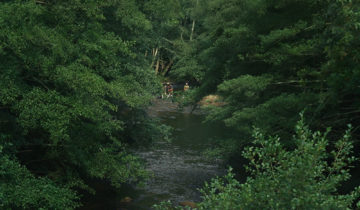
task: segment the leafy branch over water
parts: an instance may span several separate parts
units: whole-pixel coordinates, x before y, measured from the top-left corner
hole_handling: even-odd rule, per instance
[[[350,139],[351,126],[346,132],[333,146],[335,148],[329,152],[329,148],[327,136],[330,129],[324,133],[318,131],[312,132],[304,122],[303,117],[301,113],[301,120],[297,123],[293,139],[296,143],[296,148],[292,150],[285,149],[278,137],[270,136],[266,136],[257,129],[253,131],[254,142],[254,146],[249,146],[243,150],[243,155],[249,162],[246,168],[250,175],[244,183],[237,181],[231,167],[226,176],[214,179],[208,183],[201,189],[203,201],[198,204],[198,209],[293,209],[349,209],[360,196],[360,186],[349,194],[339,195],[337,190],[342,183],[350,179],[349,169],[355,160],[352,155],[353,145]],[[163,209],[172,208],[170,202],[166,202],[155,206],[155,209]]]

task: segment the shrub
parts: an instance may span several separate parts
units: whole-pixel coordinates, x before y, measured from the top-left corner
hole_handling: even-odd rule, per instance
[[[267,137],[261,133],[258,129],[254,130],[254,145],[244,149],[243,156],[249,160],[249,164],[245,167],[251,175],[245,183],[241,184],[234,177],[231,167],[226,177],[214,179],[201,190],[203,194],[203,201],[199,206],[200,209],[346,209],[351,208],[355,201],[359,196],[360,188],[358,187],[349,194],[340,195],[337,190],[341,183],[350,178],[349,169],[350,165],[355,159],[351,154],[353,146],[350,140],[350,126],[342,138],[337,141],[329,152],[327,135],[330,131],[330,128],[324,133],[318,132],[312,132],[305,124],[301,113],[301,119],[297,124],[295,129],[296,133],[293,138],[296,143],[296,148],[290,151],[283,147],[278,137]]]

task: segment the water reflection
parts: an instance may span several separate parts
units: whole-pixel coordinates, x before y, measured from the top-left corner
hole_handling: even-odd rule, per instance
[[[210,143],[209,139],[221,134],[222,129],[218,127],[212,127],[202,124],[203,116],[191,114],[166,111],[164,112],[157,112],[157,116],[161,119],[163,123],[174,127],[172,142],[158,141],[150,148],[139,150],[136,153],[146,161],[146,168],[153,174],[153,178],[148,181],[144,187],[125,186],[120,194],[110,194],[106,191],[98,193],[97,198],[97,203],[92,205],[88,203],[83,209],[121,209],[136,210],[149,209],[154,204],[166,200],[171,200],[175,205],[182,201],[192,201],[196,202],[200,201],[200,195],[197,189],[202,187],[205,181],[209,181],[214,176],[225,174],[220,162],[213,161],[209,161],[201,155],[203,150],[208,147]],[[130,196],[133,200],[129,203],[125,204],[119,201],[125,196]],[[102,196],[104,202],[100,201]]]
[[[220,133],[219,129],[202,124],[202,116],[190,114],[173,112],[159,112],[158,115],[164,123],[174,128],[174,137],[171,143],[162,141],[156,142],[153,148],[149,150],[138,151],[138,155],[146,160],[147,164],[147,169],[154,174],[154,178],[150,180],[143,189],[144,193],[137,198],[133,203],[145,207],[155,203],[159,201],[168,199],[175,203],[183,201],[200,201],[200,195],[197,189],[202,187],[205,181],[209,181],[213,176],[222,175],[224,171],[221,166],[220,162],[209,161],[201,155],[203,150],[209,146],[209,139]]]

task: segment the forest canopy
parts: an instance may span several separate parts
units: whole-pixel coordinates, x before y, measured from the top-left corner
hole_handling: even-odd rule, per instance
[[[354,148],[355,154],[359,152],[360,84],[360,5],[358,1],[342,0],[127,0],[5,0],[0,3],[0,209],[73,209],[80,206],[81,190],[93,192],[87,180],[93,178],[107,180],[116,189],[125,183],[139,183],[148,175],[141,160],[128,149],[137,145],[144,145],[167,134],[158,122],[147,115],[146,110],[153,98],[161,94],[161,83],[167,81],[180,83],[189,82],[191,89],[182,100],[186,104],[196,105],[204,97],[215,93],[221,100],[221,106],[208,106],[205,122],[221,124],[229,130],[227,137],[222,139],[214,139],[214,150],[238,171],[239,160],[243,160],[242,151],[255,143],[272,143],[290,162],[318,155],[310,147],[317,147],[325,157],[339,139],[347,139],[351,135],[355,143],[344,157]],[[321,198],[330,202],[343,181],[350,179],[350,189],[341,189],[347,193],[357,186],[359,174],[356,169],[347,171],[351,165],[346,165],[339,180],[325,180],[322,186],[330,191]],[[263,175],[249,174],[248,185],[241,185],[229,174],[229,181],[235,185],[236,199],[249,199],[244,191],[257,190],[257,186],[268,180]],[[204,189],[210,190],[203,206],[216,208],[217,189],[227,185],[218,181]],[[318,134],[311,135],[305,123],[314,130],[325,130],[332,126],[332,131],[323,142]],[[301,131],[307,133],[309,152],[301,146],[295,137]],[[355,199],[355,194],[334,205],[339,208],[351,206]],[[300,129],[294,130],[303,109],[306,121]],[[252,137],[253,126],[270,137]],[[281,169],[276,171],[278,179],[289,171]],[[289,207],[288,201],[282,200],[281,205]],[[317,162],[322,166],[327,164],[320,158]],[[353,129],[347,131],[347,124],[352,124]],[[333,146],[326,151],[327,142]]]

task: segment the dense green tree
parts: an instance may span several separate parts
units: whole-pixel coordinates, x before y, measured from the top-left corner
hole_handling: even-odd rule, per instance
[[[78,188],[88,189],[83,179],[89,177],[108,179],[115,187],[124,182],[136,182],[147,176],[140,160],[126,151],[127,144],[139,143],[161,134],[161,130],[155,126],[151,120],[146,119],[144,109],[153,97],[160,89],[159,83],[148,62],[137,54],[142,50],[135,48],[142,32],[147,33],[153,27],[137,2],[125,0],[111,1],[53,1],[18,0],[16,1],[1,1],[0,6],[0,119],[2,137],[0,143],[4,148],[1,152],[1,169],[12,167],[10,171],[1,171],[0,179],[1,187],[0,205],[9,208],[39,208],[56,209],[73,208],[78,197],[74,190]]]
[[[330,141],[339,138],[349,122],[354,125],[353,134],[356,140],[359,136],[359,94],[360,88],[357,83],[360,79],[359,61],[360,13],[360,3],[356,1],[339,0],[335,1],[284,0],[280,1],[264,0],[257,1],[239,0],[212,0],[200,2],[197,13],[199,17],[197,34],[191,44],[182,49],[183,56],[170,72],[175,79],[197,81],[200,85],[187,97],[195,104],[205,96],[211,94],[219,94],[223,100],[223,106],[208,108],[207,122],[221,122],[232,130],[226,138],[218,139],[211,154],[223,156],[238,168],[242,158],[240,154],[243,147],[252,142],[251,134],[253,125],[260,128],[262,132],[280,136],[282,144],[287,148],[296,148],[296,141],[290,137],[295,133],[292,129],[297,120],[297,113],[305,109],[311,127],[318,129],[325,129],[330,126],[334,129],[329,137]],[[357,178],[355,169],[352,176]]]
[[[212,108],[208,117],[208,121],[222,121],[227,126],[234,129],[238,134],[236,140],[240,145],[247,142],[251,133],[251,126],[255,125],[267,132],[277,134],[288,140],[292,133],[292,128],[296,121],[297,113],[306,108],[308,115],[312,115],[310,124],[319,128],[333,126],[335,130],[334,135],[340,135],[345,123],[353,123],[356,131],[358,126],[358,99],[359,87],[354,83],[360,79],[358,66],[359,58],[358,47],[359,43],[359,3],[355,1],[316,1],[302,0],[296,1],[290,0],[278,1],[264,0],[258,1],[236,0],[212,0],[210,1],[200,1],[199,14],[203,14],[200,20],[200,30],[191,48],[183,50],[184,54],[188,52],[175,66],[171,73],[176,78],[182,80],[186,77],[199,82],[200,86],[192,97],[195,102],[200,100],[204,96],[215,93],[223,97],[226,106]],[[294,142],[285,142],[290,146]]]

